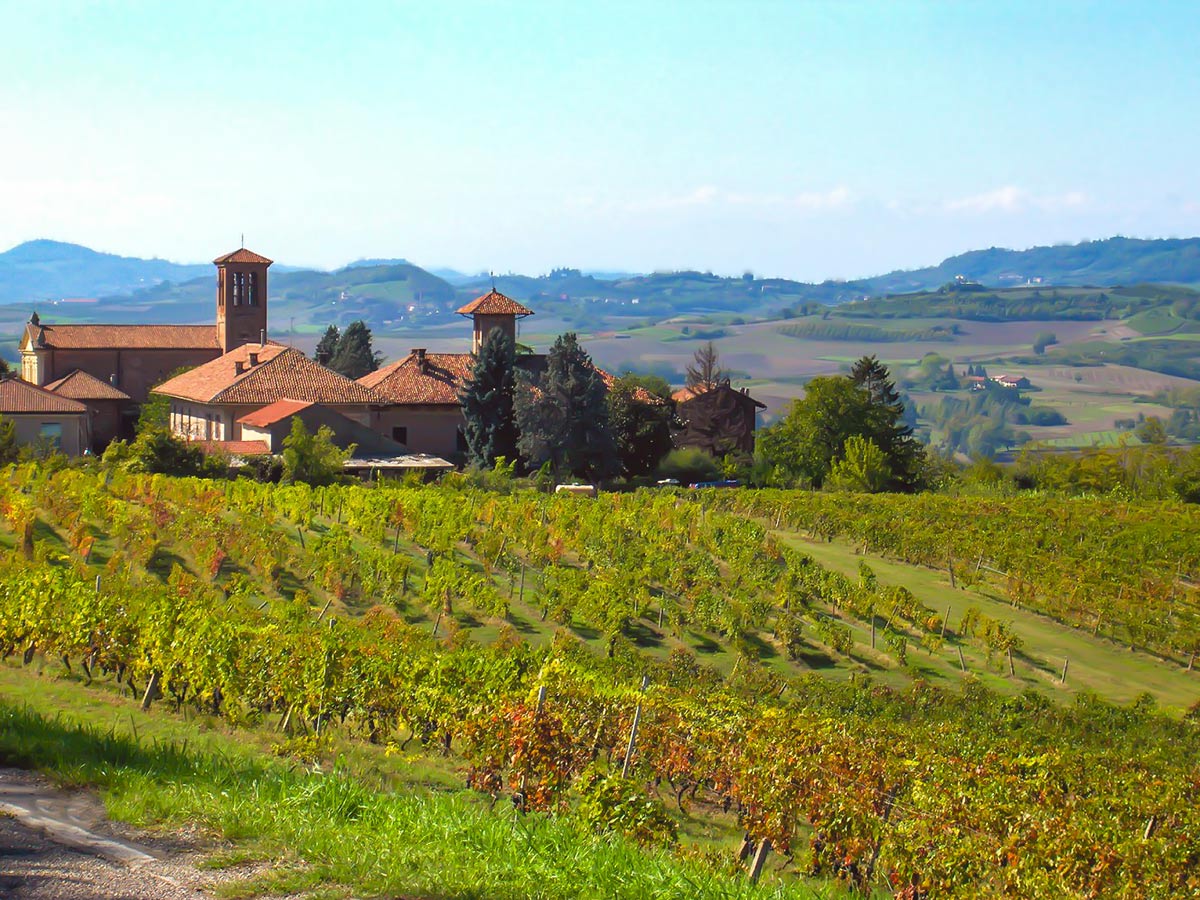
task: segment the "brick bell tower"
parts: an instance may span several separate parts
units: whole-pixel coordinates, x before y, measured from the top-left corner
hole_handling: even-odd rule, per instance
[[[244,344],[265,339],[267,324],[267,270],[273,261],[249,250],[242,248],[214,259],[218,270],[216,323],[218,342],[224,354]]]

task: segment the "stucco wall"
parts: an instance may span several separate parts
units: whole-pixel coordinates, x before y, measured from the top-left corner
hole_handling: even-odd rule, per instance
[[[3,418],[14,423],[16,442],[21,445],[36,445],[42,436],[43,426],[47,424],[56,424],[61,426],[61,434],[59,449],[68,456],[80,456],[89,445],[87,414],[69,414],[55,413],[36,414],[24,413],[20,414],[8,413]]]
[[[387,408],[381,413],[378,431],[391,438],[395,427],[407,428],[406,448],[412,453],[426,453],[450,459],[459,452],[458,435],[465,421],[460,407],[456,405],[421,407],[399,405]]]

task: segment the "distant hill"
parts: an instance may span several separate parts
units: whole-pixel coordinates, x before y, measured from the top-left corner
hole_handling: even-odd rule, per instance
[[[1106,286],[1140,283],[1176,283],[1200,286],[1200,238],[1147,240],[1115,237],[1109,239],[1069,245],[1037,247],[1020,251],[996,248],[972,251],[948,258],[936,267],[894,272],[861,281],[875,293],[898,293],[932,289],[952,281],[959,275],[992,287],[1013,287],[1040,279],[1045,284]]]
[[[355,265],[332,272],[305,270],[271,272],[269,283],[272,327],[279,329],[293,325],[300,330],[364,319],[376,327],[404,327],[425,322],[446,322],[457,307],[454,287],[419,267],[405,263],[394,265]],[[216,282],[210,265],[202,276],[180,284],[165,282],[130,293],[103,297],[85,310],[88,318],[113,322],[149,322],[200,323],[212,321]],[[46,313],[49,317],[63,318],[63,306]]]
[[[934,266],[850,281],[828,281],[817,284],[754,276],[728,277],[695,271],[627,275],[562,268],[538,277],[511,274],[495,276],[495,285],[502,291],[573,327],[592,328],[599,318],[661,319],[679,315],[763,315],[839,304],[884,295],[935,291],[960,277],[989,289],[1012,288],[1028,284],[1044,291],[1055,286],[1162,284],[1200,285],[1200,238],[1143,240],[1120,238],[1017,251],[992,248],[961,254]],[[203,322],[212,317],[213,267],[120,257],[54,241],[31,241],[0,255],[0,303],[20,303],[25,309],[65,297],[101,297],[100,304],[60,306],[47,313],[61,320],[82,317],[112,321]],[[449,321],[457,305],[492,287],[491,275],[468,275],[445,268],[432,272],[401,259],[362,259],[334,272],[290,269],[278,264],[270,270],[274,321],[292,320],[299,329],[364,318],[377,328],[401,328]],[[887,314],[874,305],[859,309],[858,315]]]
[[[32,240],[0,254],[0,302],[31,302],[48,299],[92,297],[129,292],[165,281],[185,281],[209,273],[213,267],[207,264],[187,265],[156,259],[141,259],[98,252],[79,245],[49,240]]]

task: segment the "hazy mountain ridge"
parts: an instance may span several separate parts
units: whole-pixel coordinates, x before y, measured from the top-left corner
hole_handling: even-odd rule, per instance
[[[583,322],[603,303],[606,314],[645,318],[719,311],[753,315],[765,314],[806,303],[836,304],[869,296],[934,290],[959,276],[994,288],[1025,284],[1105,286],[1138,282],[1200,284],[1200,238],[1143,240],[1117,237],[1105,240],[1016,251],[996,248],[961,253],[933,266],[855,280],[808,283],[779,278],[729,277],[694,271],[667,272],[606,278],[568,267],[538,277],[510,274],[494,276],[495,287],[543,312]],[[0,254],[0,302],[45,308],[48,301],[71,297],[100,297],[100,303],[72,310],[71,315],[113,321],[208,321],[213,297],[212,264],[187,265],[99,253],[78,245],[38,239]],[[271,291],[275,315],[303,326],[365,318],[377,327],[408,327],[422,322],[447,321],[459,304],[492,287],[493,277],[440,270],[447,278],[400,259],[361,259],[333,272],[278,266],[272,268]],[[65,308],[49,314],[63,317]]]

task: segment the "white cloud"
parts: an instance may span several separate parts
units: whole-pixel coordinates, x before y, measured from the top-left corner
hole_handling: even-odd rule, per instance
[[[943,209],[948,212],[973,214],[1002,213],[1016,213],[1031,209],[1054,212],[1085,207],[1091,198],[1083,191],[1070,191],[1058,194],[1036,194],[1024,188],[1013,185],[1007,185],[985,192],[943,202]]]
[[[839,186],[825,192],[809,192],[797,194],[792,201],[795,207],[802,210],[815,212],[842,209],[852,204],[853,198],[850,191],[845,186]]]

